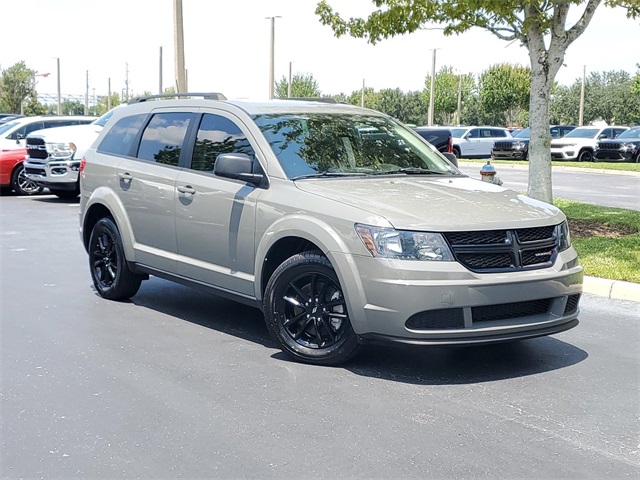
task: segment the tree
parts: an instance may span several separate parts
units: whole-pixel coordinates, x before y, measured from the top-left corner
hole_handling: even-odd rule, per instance
[[[314,78],[312,74],[303,74],[297,73],[293,75],[291,83],[292,85],[291,91],[292,89],[291,97],[321,97],[321,91],[317,82]],[[288,87],[289,83],[287,78],[284,75],[281,80],[276,82],[275,91],[275,98],[288,98]]]
[[[638,70],[637,70],[633,80],[633,84],[631,88],[631,92],[636,95],[640,96],[640,64],[635,65],[637,66]]]
[[[375,91],[372,87],[364,87],[364,107],[375,110],[379,110],[380,97],[380,93]],[[347,99],[347,103],[354,105],[362,106],[362,90],[361,89],[357,90],[354,90],[351,94]]]
[[[35,71],[27,68],[23,60],[3,71],[0,80],[0,100],[5,106],[9,113],[13,113],[20,114],[25,100],[30,97],[35,97],[35,92],[33,88],[33,80]]]
[[[461,88],[461,102],[464,103],[471,96],[475,86],[475,82],[472,75],[461,75],[455,74],[452,66],[444,66],[436,73],[434,85],[434,123],[442,125],[461,124],[460,120],[456,118],[456,114],[458,106],[458,92],[460,86]],[[430,99],[430,88],[431,78],[429,74],[425,79],[425,91],[423,91],[423,99],[427,106],[427,109]],[[462,79],[462,85],[459,84]]]
[[[480,102],[485,112],[496,112],[496,117],[491,123],[495,125],[503,124],[514,125],[516,117],[522,110],[528,110],[530,96],[531,74],[530,68],[505,63],[492,66],[480,74]]]
[[[427,1],[405,0],[372,0],[378,9],[370,14],[367,19],[357,18],[344,19],[330,7],[326,0],[317,3],[316,11],[322,23],[330,26],[338,37],[347,34],[359,38],[366,38],[371,44],[396,35],[414,32],[431,22],[445,25],[443,29],[445,35],[460,34],[474,27],[483,28],[504,41],[518,41],[528,49],[531,71],[531,92],[529,108],[531,129],[528,194],[534,198],[548,202],[552,201],[551,167],[549,121],[549,101],[555,77],[563,62],[567,48],[584,32],[603,0],[434,0]],[[626,6],[628,16],[634,18],[640,15],[640,3],[636,0],[604,0],[608,6]],[[565,28],[571,7],[582,8],[580,18],[571,27]]]

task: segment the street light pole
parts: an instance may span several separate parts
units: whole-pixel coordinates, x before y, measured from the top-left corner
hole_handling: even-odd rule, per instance
[[[185,69],[184,46],[183,15],[182,4],[182,0],[174,0],[174,36],[175,58],[176,93],[186,93],[186,74]]]
[[[436,53],[437,49],[433,48],[432,68],[431,72],[430,93],[430,98],[428,118],[428,125],[431,126],[433,125],[434,113],[434,101],[435,79]]]
[[[583,74],[581,86],[580,102],[579,107],[579,126],[583,126],[584,114],[585,87],[586,65],[583,68]]]
[[[57,115],[61,115],[61,89],[60,70],[60,57],[56,58],[57,62]]]

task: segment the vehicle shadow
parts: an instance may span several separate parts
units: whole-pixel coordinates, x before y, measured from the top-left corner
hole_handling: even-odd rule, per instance
[[[80,204],[80,197],[69,199],[63,199],[51,194],[42,194],[42,196],[35,196],[31,197],[33,201],[44,203],[58,204],[62,203],[73,204]]]
[[[539,374],[572,366],[588,358],[587,352],[555,337],[542,337],[534,339],[480,346],[450,347],[430,347],[365,345],[355,358],[337,367],[347,370],[357,375],[419,385],[444,385],[482,383]],[[132,303],[220,332],[278,350],[271,357],[280,361],[297,363],[281,351],[267,332],[262,313],[257,309],[153,277],[144,283],[138,294],[131,299]],[[302,368],[328,368],[307,365]]]

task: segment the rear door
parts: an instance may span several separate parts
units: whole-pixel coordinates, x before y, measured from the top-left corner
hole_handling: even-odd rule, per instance
[[[262,190],[245,182],[218,177],[212,173],[218,155],[225,153],[241,153],[250,156],[259,166],[253,139],[245,125],[235,116],[227,112],[207,109],[198,120],[196,133],[187,163],[188,167],[179,173],[176,184],[177,192],[174,202],[178,253],[178,273],[186,277],[253,298],[255,294],[254,287],[255,232],[256,202]]]
[[[157,110],[146,120],[146,124],[134,146],[130,155],[122,159],[118,168],[118,185],[119,195],[129,219],[134,239],[134,247],[137,262],[162,270],[174,272],[176,267],[177,244],[175,230],[174,208],[176,179],[180,171],[180,159],[187,131],[195,116],[195,112],[170,110]]]

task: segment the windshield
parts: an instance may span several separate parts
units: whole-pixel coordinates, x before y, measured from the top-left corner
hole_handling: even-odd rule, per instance
[[[92,124],[104,127],[107,122],[111,117],[113,114],[115,109],[112,109],[94,121],[93,120]]]
[[[452,128],[451,131],[453,137],[460,138],[463,136],[468,129],[464,128]]]
[[[618,136],[617,139],[634,138],[634,139],[639,138],[640,138],[640,127],[638,128],[633,128],[625,131]]]
[[[516,133],[512,132],[512,135],[517,138],[529,138],[530,136],[530,130],[528,126],[527,128],[520,130]]]
[[[10,130],[14,127],[20,125],[20,121],[12,121],[6,123],[2,125],[0,125],[0,135],[1,135]]]
[[[595,138],[600,131],[600,129],[596,128],[577,128],[566,134],[564,138]]]
[[[252,116],[277,157],[287,176],[292,180],[303,177],[390,174],[461,174],[413,132],[385,117],[378,116],[337,113],[306,113],[302,114],[261,114]]]

